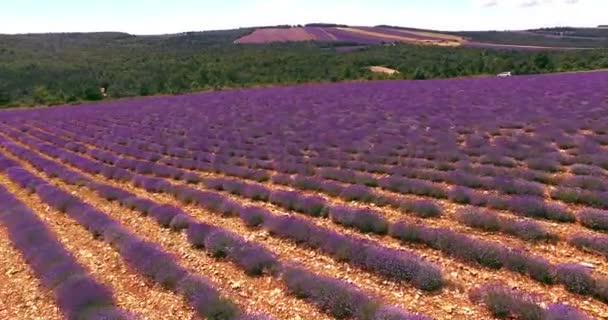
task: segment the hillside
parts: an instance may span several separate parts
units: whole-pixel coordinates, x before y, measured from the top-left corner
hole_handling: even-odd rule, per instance
[[[554,47],[599,48],[608,48],[608,29],[592,28],[548,28],[520,31],[491,31],[469,32],[457,32],[452,34],[464,37],[469,42],[476,45],[491,44],[531,46]]]
[[[236,40],[235,43],[260,43],[309,41],[328,42],[350,42],[368,45],[397,42],[426,45],[457,46],[512,49],[562,49],[585,48],[608,48],[608,30],[597,28],[554,28],[518,31],[486,31],[464,32],[447,32],[383,25],[372,27],[352,26],[325,24],[309,24],[304,26],[286,26],[258,28],[251,33]]]
[[[0,35],[0,106],[6,107],[57,104],[145,95],[170,94],[206,90],[314,82],[327,82],[378,79],[422,79],[494,74],[505,71],[523,74],[584,70],[608,68],[608,52],[604,50],[560,51],[491,50],[448,45],[418,45],[423,43],[446,44],[458,42],[460,36],[413,29],[397,29],[393,27],[354,27],[315,24],[301,27],[307,33],[285,26],[147,36],[140,36],[121,33],[84,33]],[[242,39],[268,39],[281,29],[306,38],[324,28],[334,28],[332,35],[337,41],[276,42],[247,44]],[[370,66],[385,67],[399,72],[389,75],[371,72]]]
[[[263,28],[256,29],[255,31],[235,41],[235,43],[265,43],[295,41],[341,42],[348,42],[371,45],[375,44],[399,42],[414,44],[422,44],[446,46],[458,46],[462,45],[464,40],[462,37],[426,31],[423,32],[382,26],[374,27],[346,26],[337,26],[318,25],[314,24],[301,27]]]

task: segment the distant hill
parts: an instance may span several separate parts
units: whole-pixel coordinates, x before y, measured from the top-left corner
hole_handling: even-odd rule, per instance
[[[234,43],[258,43],[311,41],[326,42],[345,42],[369,45],[400,42],[416,44],[451,46],[462,46],[507,49],[567,49],[590,48],[608,48],[608,29],[596,28],[572,28],[566,27],[541,29],[521,31],[485,31],[463,32],[445,32],[385,25],[380,25],[372,27],[349,26],[326,23],[316,23],[303,26],[264,28],[256,28],[252,33],[238,39]]]
[[[492,44],[511,45],[530,46],[551,47],[600,48],[608,48],[608,29],[596,28],[582,28],[558,27],[556,28],[549,28],[518,31],[486,31],[464,32],[451,32],[450,34],[458,35],[463,37],[473,44]]]
[[[447,46],[460,46],[465,42],[463,37],[434,32],[384,26],[369,27],[355,26],[351,26],[317,23],[319,24],[308,24],[305,26],[297,26],[290,28],[258,28],[250,34],[236,40],[235,43],[259,43],[286,42],[308,41],[329,42],[342,42],[372,45],[377,44],[403,42],[403,43],[436,45]]]

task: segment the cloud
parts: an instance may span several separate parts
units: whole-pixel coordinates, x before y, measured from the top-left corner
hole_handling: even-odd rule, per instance
[[[497,6],[498,4],[498,0],[491,0],[487,1],[485,1],[480,5],[485,8]]]
[[[579,4],[581,0],[477,0],[473,2],[479,7],[484,8],[503,7],[501,8],[510,7],[519,7],[528,8],[542,6],[554,6],[562,4],[570,5]]]
[[[520,4],[520,6],[525,7],[532,7],[537,6],[541,4],[538,0],[531,0],[529,1],[525,1]]]

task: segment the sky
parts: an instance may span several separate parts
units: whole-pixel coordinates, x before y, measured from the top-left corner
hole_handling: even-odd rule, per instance
[[[284,24],[302,24],[314,22],[325,22],[367,26],[384,24],[440,30],[517,30],[542,27],[565,26],[595,27],[600,24],[608,24],[608,0],[214,0],[97,0],[0,0],[0,33],[82,32],[103,31],[117,31],[135,34],[158,34]]]

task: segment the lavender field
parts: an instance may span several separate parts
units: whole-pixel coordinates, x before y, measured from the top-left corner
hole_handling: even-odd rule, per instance
[[[361,320],[482,319],[575,320],[608,318],[608,71],[504,78],[348,83],[237,90],[123,100],[88,105],[2,111],[0,117],[0,319],[356,319]]]

